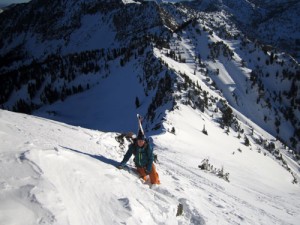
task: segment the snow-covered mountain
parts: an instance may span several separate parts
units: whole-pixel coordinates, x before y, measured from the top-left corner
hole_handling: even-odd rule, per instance
[[[0,55],[1,61],[0,103],[4,109],[33,113],[48,112],[56,119],[93,128],[121,131],[116,127],[111,127],[111,107],[101,108],[103,101],[108,106],[105,95],[112,95],[116,105],[113,120],[119,122],[118,111],[122,111],[123,107],[132,107],[136,98],[142,102],[142,111],[149,122],[148,130],[161,129],[160,124],[166,108],[170,110],[179,102],[183,102],[203,111],[209,109],[213,115],[215,109],[224,112],[223,107],[228,105],[248,118],[293,149],[299,151],[300,123],[299,65],[296,60],[273,47],[251,39],[243,31],[240,12],[253,18],[252,14],[261,13],[261,8],[268,6],[260,1],[254,2],[242,2],[237,5],[232,1],[190,1],[174,4],[163,3],[158,4],[154,1],[125,1],[115,0],[108,3],[104,1],[56,1],[46,2],[36,0],[26,4],[17,5],[1,14]],[[86,117],[101,118],[97,122],[87,125],[80,109],[74,111],[74,106],[84,103],[70,103],[68,96],[93,89],[86,96],[94,101],[84,101],[88,110],[85,110]],[[129,79],[133,81],[126,86],[114,85]],[[233,126],[231,118],[228,125]],[[222,99],[225,103],[218,104]],[[117,87],[120,91],[113,91]]]
[[[299,4],[291,2],[291,8],[277,11],[273,19],[266,19],[273,7],[283,1],[188,1],[175,3],[156,3],[159,1],[117,0],[109,1],[81,0],[49,1],[33,0],[29,3],[13,6],[0,14],[0,74],[0,104],[3,109],[36,115],[15,114],[4,110],[0,110],[0,168],[5,172],[0,174],[0,224],[20,224],[20,220],[28,224],[241,224],[296,224],[299,220],[299,167],[300,113],[299,64],[293,57],[269,44],[276,39],[266,38],[272,31],[284,39],[283,30],[293,39],[298,37],[297,29],[293,32],[297,23],[289,13],[297,16]],[[133,172],[119,171],[114,168],[126,152],[114,139],[118,133],[137,130],[136,113],[143,115],[146,134],[152,136],[159,159],[158,169],[162,182],[161,186],[150,190],[148,184],[141,184]],[[284,15],[292,23],[281,30],[267,29],[255,35],[256,30]],[[176,217],[178,204],[183,205],[183,215]]]
[[[239,15],[235,18],[242,22],[244,32],[253,39],[257,39],[262,42],[270,45],[288,53],[293,55],[299,62],[300,42],[299,44],[300,36],[300,25],[298,21],[300,17],[300,2],[296,0],[292,1],[288,0],[284,0],[272,1],[265,0],[259,1],[256,0],[252,1],[246,1],[252,8],[249,20],[243,20],[250,14],[245,11],[239,9],[243,9],[246,7],[239,7],[234,10],[233,15]],[[231,7],[235,1],[229,0],[224,2],[229,2],[229,7]],[[243,14],[236,14],[237,11]]]
[[[169,127],[176,126],[176,135],[168,132],[152,136],[159,162],[156,164],[162,184],[155,187],[150,186],[148,182],[142,183],[132,170],[118,170],[115,166],[121,161],[126,149],[121,149],[115,139],[116,133],[96,131],[52,121],[42,118],[0,110],[0,170],[0,224],[58,224],[62,225],[103,224],[212,224],[294,224],[298,224],[300,212],[300,192],[299,185],[292,184],[293,176],[265,150],[258,150],[255,144],[248,148],[236,137],[238,133],[226,134],[223,129],[216,125],[213,118],[196,111],[185,105],[178,105],[179,109],[174,112],[168,112],[165,118],[164,126]],[[198,168],[206,159],[214,169],[209,171]],[[292,169],[299,178],[299,165],[293,164]],[[203,124],[207,128],[208,136],[201,132]],[[228,181],[219,178],[229,172]],[[290,165],[293,160],[283,155]],[[133,167],[132,159],[128,166]],[[183,209],[182,215],[178,207]],[[267,133],[261,132],[268,138]]]

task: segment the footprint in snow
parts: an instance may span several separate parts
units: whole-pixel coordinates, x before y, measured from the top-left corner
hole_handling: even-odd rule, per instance
[[[132,211],[132,206],[131,208],[130,202],[128,198],[119,198],[118,200],[121,205],[126,209],[129,211]]]

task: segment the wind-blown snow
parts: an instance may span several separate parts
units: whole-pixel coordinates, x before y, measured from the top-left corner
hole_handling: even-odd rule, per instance
[[[298,224],[300,212],[300,187],[291,183],[292,177],[282,166],[271,158],[241,144],[240,140],[226,134],[223,129],[210,122],[212,118],[199,114],[188,107],[181,105],[178,110],[167,114],[166,128],[176,126],[176,135],[167,132],[153,137],[155,148],[159,161],[157,167],[162,183],[159,187],[150,187],[149,183],[142,183],[133,171],[117,170],[115,166],[121,161],[126,149],[122,150],[115,140],[116,133],[108,133],[76,127],[46,119],[0,110],[0,224],[70,224],[75,225],[90,224],[248,224]],[[224,167],[225,172],[230,172],[230,183],[210,173],[201,170],[197,167],[204,158],[208,158],[213,165],[218,168]],[[183,206],[183,215],[176,217],[177,207],[180,202]],[[201,130],[204,123],[209,135],[204,135]],[[128,164],[134,166],[132,160]],[[236,151],[239,147],[243,152]]]

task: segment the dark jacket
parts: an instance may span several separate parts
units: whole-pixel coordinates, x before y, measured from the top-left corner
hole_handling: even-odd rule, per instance
[[[121,165],[123,168],[133,154],[135,156],[134,161],[136,166],[139,167],[143,167],[149,172],[151,172],[152,168],[152,164],[154,159],[153,153],[153,149],[151,145],[147,142],[145,142],[145,144],[141,147],[138,146],[137,143],[130,144],[128,150],[125,155],[121,163]]]

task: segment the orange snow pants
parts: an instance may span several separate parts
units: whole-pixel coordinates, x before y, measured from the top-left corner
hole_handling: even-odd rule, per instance
[[[156,170],[156,168],[153,162],[152,167],[152,169],[149,175],[150,179],[150,182],[153,184],[160,184],[159,176]],[[146,169],[142,167],[137,167],[137,170],[138,172],[145,181],[146,181],[147,178]]]

